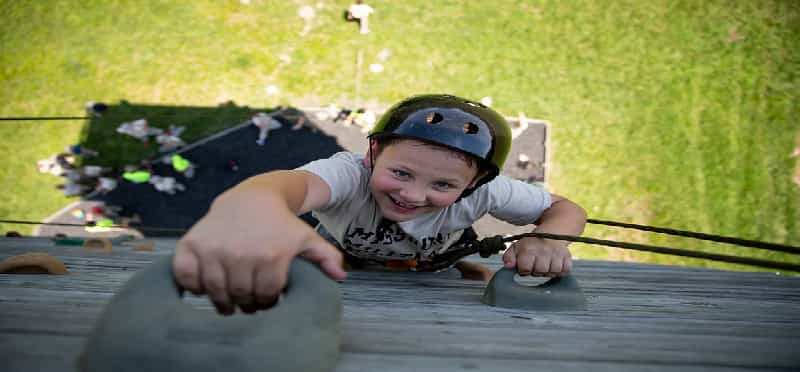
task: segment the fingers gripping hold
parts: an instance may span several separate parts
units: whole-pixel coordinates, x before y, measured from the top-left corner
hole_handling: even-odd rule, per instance
[[[263,249],[257,249],[236,254],[229,254],[225,256],[225,268],[228,275],[228,291],[234,306],[238,306],[246,313],[251,313],[257,310],[268,308],[275,304],[280,293],[286,284],[288,273],[289,263],[292,258],[277,254],[275,250]]]
[[[180,286],[198,294],[206,293],[219,312],[225,315],[233,314],[237,306],[247,313],[273,306],[287,282],[290,263],[298,254],[302,254],[317,265],[331,278],[337,280],[345,279],[346,274],[342,267],[342,254],[333,246],[302,222],[298,221],[301,225],[293,229],[287,228],[287,233],[270,236],[239,234],[220,236],[218,231],[213,234],[205,234],[195,237],[186,237],[179,242],[173,265],[176,281]]]
[[[254,266],[251,260],[239,258],[228,261],[225,266],[228,280],[228,292],[234,305],[251,305],[254,301]]]
[[[220,261],[209,257],[203,257],[201,264],[203,268],[202,275],[202,282],[206,292],[214,305],[221,314],[228,315],[233,314],[234,308],[230,297],[228,293],[227,280],[225,270]]]
[[[554,277],[567,273],[571,268],[571,260],[569,251],[564,247],[550,246],[541,239],[533,239],[527,240],[523,239],[513,243],[503,256],[504,266],[507,268],[516,268],[519,275],[524,276],[529,275]]]
[[[200,294],[204,293],[202,284],[200,280],[200,267],[198,257],[194,251],[191,242],[181,240],[178,244],[176,254],[173,263],[173,270],[175,274],[175,278],[179,286],[190,291],[195,294]]]
[[[346,278],[346,273],[343,268],[343,256],[341,252],[331,244],[315,232],[312,232],[308,237],[304,245],[306,248],[300,255],[315,263],[330,277],[335,280],[342,280]]]
[[[273,306],[277,301],[282,290],[286,285],[288,273],[288,260],[281,268],[273,267],[265,269],[260,267],[254,274],[254,302],[258,308],[267,308]]]

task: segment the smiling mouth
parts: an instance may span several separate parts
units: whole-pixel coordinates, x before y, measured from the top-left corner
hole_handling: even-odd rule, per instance
[[[389,195],[387,195],[390,200],[397,206],[403,209],[410,210],[411,210],[423,207],[424,206],[419,206],[411,204],[408,204],[401,202]]]

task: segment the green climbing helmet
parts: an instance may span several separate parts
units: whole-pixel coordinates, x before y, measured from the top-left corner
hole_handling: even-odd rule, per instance
[[[499,174],[509,153],[511,145],[511,131],[507,121],[498,113],[485,105],[451,95],[431,94],[410,97],[393,106],[385,112],[370,132],[368,138],[378,141],[389,138],[411,138],[447,147],[473,156],[480,161],[489,174],[481,179],[476,187],[488,182]]]

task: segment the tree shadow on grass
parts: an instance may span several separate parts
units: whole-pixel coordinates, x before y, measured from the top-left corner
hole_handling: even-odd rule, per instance
[[[187,188],[172,195],[160,192],[149,183],[137,184],[119,178],[118,187],[105,195],[94,195],[88,198],[123,207],[128,214],[138,214],[141,218],[140,226],[174,229],[188,229],[205,214],[215,197],[249,177],[273,170],[292,169],[313,160],[324,158],[343,150],[335,138],[308,126],[293,131],[294,118],[275,116],[283,124],[280,129],[272,130],[263,146],[256,144],[258,128],[246,123],[255,112],[269,112],[274,109],[255,109],[229,104],[217,107],[186,107],[131,104],[123,101],[118,105],[112,105],[99,117],[93,118],[86,130],[82,145],[100,152],[100,157],[87,159],[86,163],[114,167],[114,176],[120,176],[125,165],[130,164],[138,165],[143,159],[150,161],[154,175],[174,177]],[[172,125],[187,127],[182,137],[189,145],[180,154],[198,166],[193,177],[187,178],[173,169],[171,165],[160,161],[163,156],[172,153],[158,153],[159,145],[152,139],[147,146],[136,138],[116,133],[119,124],[142,118],[147,119],[150,126],[165,129]],[[143,230],[146,237],[181,236],[181,231]],[[241,127],[209,140],[208,136],[242,124]],[[231,169],[231,161],[238,163],[238,170]],[[310,216],[303,216],[309,224],[315,223]],[[259,221],[247,221],[253,224],[263,223]]]

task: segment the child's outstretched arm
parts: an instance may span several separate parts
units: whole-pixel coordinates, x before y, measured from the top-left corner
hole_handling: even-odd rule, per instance
[[[503,259],[505,268],[511,268],[516,267],[520,275],[532,275],[553,277],[568,273],[571,269],[572,264],[571,255],[567,247],[570,242],[555,240],[529,237],[514,242],[504,254]],[[568,235],[580,235],[583,231],[587,218],[586,212],[578,205],[558,195],[552,195],[552,206],[545,211],[537,222],[537,227],[532,231]]]
[[[343,279],[346,275],[342,268],[342,254],[297,216],[327,203],[330,197],[330,189],[320,177],[304,171],[276,171],[249,178],[216,198],[205,216],[194,225],[178,243],[173,266],[178,284],[196,294],[206,293],[221,314],[233,314],[237,305],[246,313],[272,306],[285,286],[290,261],[299,254],[318,264],[327,275],[334,279]]]

